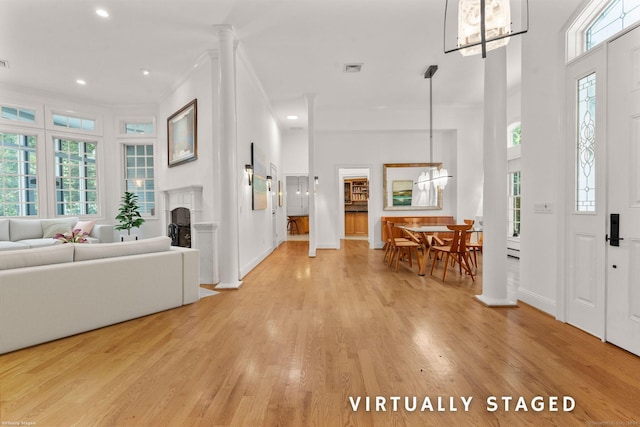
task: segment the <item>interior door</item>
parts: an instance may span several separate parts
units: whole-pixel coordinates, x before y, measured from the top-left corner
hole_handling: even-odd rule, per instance
[[[271,186],[269,190],[271,198],[271,204],[272,226],[272,248],[276,248],[278,245],[277,220],[278,198],[278,180],[277,169],[275,165],[271,164],[270,166]]]
[[[619,219],[608,217],[608,238],[615,232],[616,222],[618,222],[620,240],[609,239],[607,249],[607,281],[606,340],[640,356],[640,29],[636,29],[609,43],[608,86],[608,214],[619,214]]]
[[[606,134],[605,130],[606,118],[606,51],[602,46],[593,50],[579,60],[569,65],[567,69],[567,103],[569,115],[567,141],[567,169],[566,210],[567,214],[566,261],[566,291],[561,298],[566,298],[565,303],[564,321],[603,339],[605,332],[605,275],[606,248],[605,244],[606,204]]]

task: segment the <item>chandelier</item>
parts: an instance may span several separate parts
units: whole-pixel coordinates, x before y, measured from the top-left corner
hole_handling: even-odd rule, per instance
[[[445,11],[445,53],[458,51],[465,56],[480,54],[485,58],[486,52],[507,45],[511,36],[528,32],[528,0],[457,0],[457,5],[450,5],[447,0]],[[448,49],[448,39],[453,38],[452,29],[447,27],[447,20],[452,21],[457,20],[457,31],[455,35],[456,43]],[[457,11],[457,18],[450,16],[450,11]]]

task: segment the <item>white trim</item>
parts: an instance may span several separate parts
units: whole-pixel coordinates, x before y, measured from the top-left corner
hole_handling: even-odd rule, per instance
[[[0,107],[5,107],[14,108],[22,110],[32,110],[35,112],[34,117],[35,121],[33,123],[6,119],[2,118],[1,113],[0,114],[0,125],[6,125],[17,126],[21,127],[43,129],[44,127],[44,104],[31,105],[11,102],[0,101]]]

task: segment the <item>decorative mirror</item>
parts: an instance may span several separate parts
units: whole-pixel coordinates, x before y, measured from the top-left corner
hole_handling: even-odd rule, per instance
[[[430,178],[434,176],[433,171],[440,171],[442,168],[442,163],[403,163],[399,164],[383,164],[383,190],[384,210],[442,210],[442,191]]]

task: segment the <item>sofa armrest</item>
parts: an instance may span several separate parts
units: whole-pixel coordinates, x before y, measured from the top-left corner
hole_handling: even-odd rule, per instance
[[[200,275],[200,251],[196,249],[186,248],[171,246],[170,250],[181,252],[183,259],[183,269],[182,273],[183,281],[183,305],[189,304],[199,300],[199,291],[200,283],[199,279]]]
[[[114,226],[109,224],[95,224],[89,236],[98,239],[100,243],[109,243],[113,242]]]

